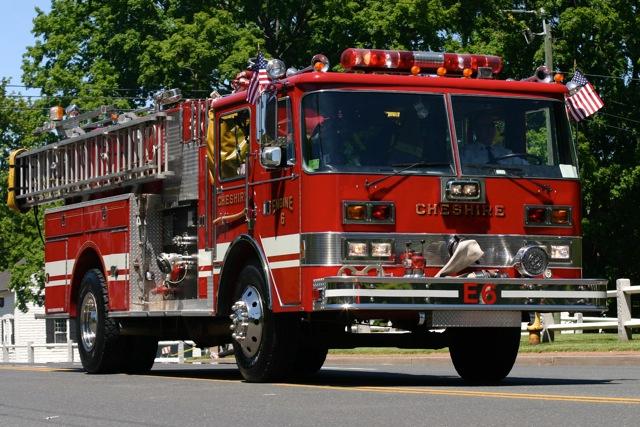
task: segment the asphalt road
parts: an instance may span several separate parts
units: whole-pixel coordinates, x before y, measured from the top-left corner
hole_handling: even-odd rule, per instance
[[[75,366],[54,365],[40,366],[0,365],[0,426],[70,425],[75,426],[260,426],[264,425],[291,426],[405,426],[461,426],[465,425],[508,426],[550,425],[559,426],[640,426],[640,364],[620,365],[616,363],[570,363],[562,364],[518,363],[510,375],[499,387],[472,387],[465,385],[457,376],[451,364],[444,359],[422,360],[356,360],[328,360],[319,375],[304,383],[278,384],[249,384],[242,381],[234,364],[192,366],[182,365],[156,366],[149,375],[87,375]]]

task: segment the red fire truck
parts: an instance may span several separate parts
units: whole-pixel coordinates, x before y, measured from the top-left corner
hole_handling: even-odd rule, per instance
[[[152,367],[159,339],[192,339],[201,347],[232,343],[238,367],[247,381],[266,381],[316,373],[323,365],[328,349],[379,346],[409,348],[448,348],[458,374],[470,382],[497,382],[510,373],[519,348],[521,322],[535,312],[598,311],[605,309],[606,280],[582,279],[581,205],[577,158],[563,101],[568,91],[541,67],[534,77],[520,81],[495,79],[503,64],[497,56],[349,48],[341,55],[341,72],[329,72],[327,58],[316,54],[309,68],[286,70],[281,60],[268,61],[266,81],[253,103],[246,84],[231,94],[200,100],[180,100],[177,90],[159,93],[154,111],[119,113],[106,109],[53,121],[46,128],[62,135],[61,141],[11,155],[9,204],[19,211],[62,200],[45,211],[45,305],[47,318],[74,318],[81,361],[86,372],[144,372]],[[360,333],[357,325],[391,322],[398,333]]]

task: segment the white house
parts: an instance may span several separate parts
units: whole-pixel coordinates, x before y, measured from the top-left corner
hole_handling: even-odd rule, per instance
[[[67,345],[74,337],[72,322],[67,319],[49,319],[35,318],[44,314],[44,308],[33,304],[28,304],[28,311],[24,313],[15,307],[15,294],[7,288],[10,277],[9,272],[0,272],[0,325],[2,352],[0,356],[0,362],[25,363],[29,361],[28,345],[33,347],[33,361],[37,363],[58,362],[68,362],[72,352],[74,361],[80,361],[76,349],[70,350]]]

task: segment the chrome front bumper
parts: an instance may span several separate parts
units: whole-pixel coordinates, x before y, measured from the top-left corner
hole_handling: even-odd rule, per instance
[[[400,310],[435,311],[483,311],[596,312],[606,310],[606,296],[607,281],[599,279],[544,279],[510,278],[475,279],[467,278],[391,277],[354,276],[334,276],[314,280],[314,311],[357,310],[393,311]]]

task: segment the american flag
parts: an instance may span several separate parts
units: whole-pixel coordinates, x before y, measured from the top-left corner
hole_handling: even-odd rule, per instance
[[[571,80],[578,88],[567,99],[567,108],[569,113],[574,120],[578,122],[594,114],[604,106],[604,103],[597,93],[592,85],[580,71],[578,69]]]
[[[252,104],[255,104],[259,96],[269,83],[269,78],[266,72],[267,61],[266,61],[262,52],[258,52],[254,66],[252,68],[253,73],[247,89],[246,101]]]

